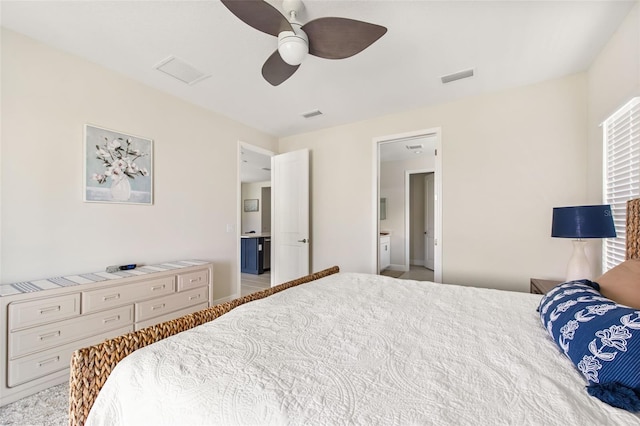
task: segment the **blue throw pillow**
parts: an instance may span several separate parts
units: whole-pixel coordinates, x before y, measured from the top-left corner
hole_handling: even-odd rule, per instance
[[[585,280],[564,283],[549,291],[542,299],[538,308],[543,325],[554,341],[589,382],[588,393],[613,406],[634,412],[640,411],[640,310],[620,305],[602,296],[597,283]]]

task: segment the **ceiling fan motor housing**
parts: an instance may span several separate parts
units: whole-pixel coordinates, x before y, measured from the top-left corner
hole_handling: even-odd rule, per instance
[[[295,31],[283,31],[278,34],[278,51],[282,59],[288,64],[293,66],[300,65],[308,54],[309,48],[308,38],[305,32],[300,28],[300,24],[296,23],[290,23]]]

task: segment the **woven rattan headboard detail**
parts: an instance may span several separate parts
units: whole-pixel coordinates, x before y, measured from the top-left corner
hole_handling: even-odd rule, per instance
[[[640,259],[640,199],[634,199],[627,202],[626,236],[626,259]]]

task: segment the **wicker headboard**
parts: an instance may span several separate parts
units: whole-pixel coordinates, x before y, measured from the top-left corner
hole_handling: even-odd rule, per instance
[[[640,199],[634,199],[627,202],[626,237],[626,259],[640,259]]]
[[[324,270],[286,283],[190,314],[182,317],[107,340],[100,344],[93,346],[76,350],[72,356],[71,363],[69,405],[69,424],[73,426],[78,425],[84,425],[90,410],[99,392],[110,373],[119,361],[136,350],[153,343],[178,333],[215,319],[242,304],[263,298],[294,286],[322,278],[339,272],[339,268],[335,266]]]

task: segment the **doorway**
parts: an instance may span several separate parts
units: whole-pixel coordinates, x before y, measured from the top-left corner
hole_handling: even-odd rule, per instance
[[[305,149],[277,154],[243,142],[238,142],[238,164],[236,237],[238,242],[237,256],[236,297],[274,286],[310,273],[309,168],[309,150]]]
[[[441,226],[442,208],[441,161],[442,155],[440,129],[436,128],[402,134],[385,136],[374,139],[375,182],[374,199],[375,218],[374,237],[376,273],[394,276],[411,279],[419,279],[428,276],[421,273],[412,274],[420,278],[412,278],[411,269],[431,267],[433,274],[431,281],[442,282],[442,243]],[[419,196],[411,196],[411,177],[419,183]],[[421,225],[411,230],[412,218]],[[413,207],[411,203],[412,198],[418,198]],[[385,213],[381,209],[381,205],[385,206]],[[431,243],[430,249],[424,250]]]
[[[275,153],[243,142],[238,142],[238,199],[237,204],[238,216],[237,221],[238,261],[236,297],[243,296],[269,288],[271,284],[271,204],[271,158]]]

